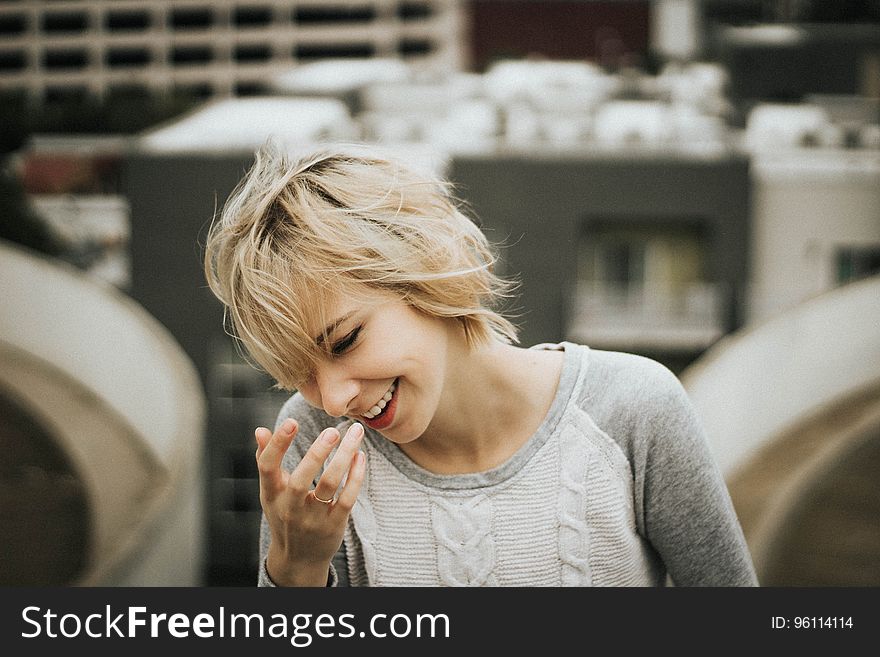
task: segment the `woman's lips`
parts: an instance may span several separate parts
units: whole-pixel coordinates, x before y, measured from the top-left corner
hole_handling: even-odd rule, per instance
[[[374,430],[381,430],[388,427],[394,420],[400,387],[400,382],[397,380],[392,396],[386,405],[381,414],[371,419],[361,416],[361,421]]]

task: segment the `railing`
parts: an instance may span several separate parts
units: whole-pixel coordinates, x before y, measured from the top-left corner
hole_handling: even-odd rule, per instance
[[[597,348],[625,349],[700,350],[707,348],[724,334],[724,301],[721,285],[706,283],[692,283],[676,288],[663,285],[649,286],[621,287],[606,283],[580,283],[571,298],[570,315],[567,333],[568,339],[583,342]]]

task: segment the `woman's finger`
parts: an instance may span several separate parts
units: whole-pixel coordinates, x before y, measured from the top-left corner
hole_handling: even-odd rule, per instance
[[[271,499],[283,485],[283,479],[281,465],[284,455],[289,447],[298,429],[297,423],[288,417],[275,432],[265,443],[260,450],[260,437],[265,438],[265,433],[258,430],[261,436],[257,437],[258,445],[257,463],[261,488],[264,494]]]
[[[334,506],[347,514],[353,507],[362,485],[365,475],[365,453],[362,451],[358,451],[353,458],[346,481],[338,497]]]
[[[272,436],[271,431],[265,427],[258,427],[255,431],[255,437],[257,444],[256,457],[258,460]]]
[[[308,493],[311,488],[311,483],[318,475],[326,459],[339,439],[339,431],[332,427],[324,430],[309,448],[298,465],[291,474],[288,480],[288,486],[295,494],[304,495]]]
[[[354,423],[349,428],[332,460],[322,474],[316,485],[314,493],[318,498],[326,500],[334,497],[346,473],[350,469],[353,458],[357,452],[364,434],[363,426],[359,423]]]

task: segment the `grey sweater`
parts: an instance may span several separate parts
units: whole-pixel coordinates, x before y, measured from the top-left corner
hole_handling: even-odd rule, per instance
[[[397,586],[655,586],[671,583],[677,586],[754,586],[757,582],[750,555],[724,483],[687,395],[676,376],[657,362],[638,356],[565,343],[532,347],[565,350],[565,359],[557,393],[539,429],[508,461],[486,472],[440,476],[415,465],[397,446],[368,428],[362,445],[367,457],[367,474],[327,580],[330,585]],[[288,417],[297,418],[301,430],[284,460],[284,468],[293,470],[312,440],[327,426],[346,428],[350,421],[328,416],[295,394],[282,407],[275,427]],[[270,536],[264,517],[261,527],[259,585],[272,586],[264,565]]]

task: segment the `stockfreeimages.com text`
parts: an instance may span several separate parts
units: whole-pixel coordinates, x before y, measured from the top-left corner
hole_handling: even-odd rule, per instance
[[[48,637],[53,638],[73,638],[78,637],[101,638],[157,638],[161,637],[184,638],[192,637],[205,638],[285,638],[295,647],[308,647],[315,638],[350,638],[354,637],[397,638],[411,637],[450,638],[450,620],[446,614],[373,614],[362,630],[358,630],[354,614],[325,614],[300,613],[288,616],[280,613],[268,615],[257,613],[230,613],[222,606],[214,613],[199,613],[192,616],[182,613],[148,613],[147,607],[139,606],[126,607],[123,612],[115,612],[107,604],[103,612],[85,615],[73,613],[60,614],[37,606],[27,606],[22,611],[22,618],[28,628],[20,634],[24,638]]]

